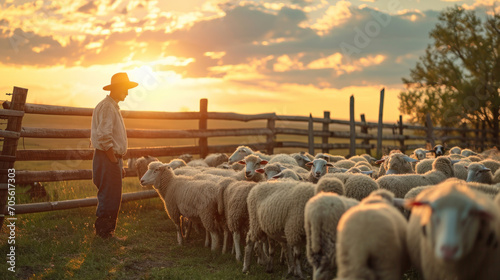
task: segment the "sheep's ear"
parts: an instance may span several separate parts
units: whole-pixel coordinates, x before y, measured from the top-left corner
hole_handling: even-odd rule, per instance
[[[261,168],[257,169],[254,171],[261,174],[265,173],[265,170]]]
[[[491,171],[492,170],[488,168],[484,168],[484,169],[478,171],[482,173],[485,172]]]
[[[413,163],[414,162],[418,162],[418,160],[412,158],[407,156],[404,156],[405,161],[408,162]]]
[[[261,160],[260,163],[261,165],[265,165],[269,162],[265,160]]]
[[[486,210],[482,207],[480,206],[478,206],[473,209],[471,209],[470,214],[478,217],[481,219],[489,221],[493,219],[494,217],[492,213]]]
[[[450,160],[452,164],[453,165],[459,162],[461,160]]]
[[[331,167],[335,166],[331,163],[327,162],[326,165],[326,166]]]
[[[348,170],[349,169],[341,168],[340,167],[340,171],[343,173],[346,173]]]
[[[410,209],[417,206],[428,206],[432,208],[432,206],[430,202],[426,201],[418,201],[414,199],[409,199],[405,201],[404,206],[406,209]]]
[[[381,158],[383,159],[377,160],[376,159],[375,164],[383,164],[381,163],[385,162],[386,158]]]
[[[283,166],[280,166],[280,171],[286,170],[287,168]]]
[[[246,165],[246,162],[243,160],[238,161],[239,164]]]
[[[282,178],[283,174],[283,172],[282,174],[281,172],[277,174],[272,177],[272,179],[275,179]]]
[[[313,162],[311,161],[312,162],[308,162],[304,165],[309,166],[313,166]]]
[[[370,171],[361,171],[362,174],[370,175],[371,174],[375,171],[372,170]]]
[[[465,166],[463,167],[467,170],[468,170],[468,166],[463,165]]]

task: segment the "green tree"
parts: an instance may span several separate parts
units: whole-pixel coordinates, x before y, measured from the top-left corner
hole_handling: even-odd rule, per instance
[[[499,95],[500,77],[500,15],[493,12],[483,20],[472,11],[456,6],[445,10],[438,16],[439,22],[430,33],[433,43],[427,47],[425,54],[420,58],[415,67],[411,70],[409,78],[402,78],[407,89],[399,94],[401,112],[410,115],[410,122],[425,124],[425,117],[428,112],[434,125],[456,127],[462,122],[467,122],[473,124],[484,121],[489,128],[493,129],[498,142],[500,99]]]

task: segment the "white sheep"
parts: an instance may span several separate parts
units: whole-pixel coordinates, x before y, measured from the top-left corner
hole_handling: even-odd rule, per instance
[[[194,159],[196,160],[192,160],[186,164],[188,165],[186,166],[195,167],[209,167],[209,166],[205,161],[204,159]]]
[[[184,160],[180,159],[173,159],[167,164],[174,170],[181,167],[187,166],[186,162]]]
[[[310,168],[305,165],[315,159],[314,158],[314,157],[308,153],[306,152],[304,152],[300,151],[302,152],[290,154],[296,161],[299,166],[305,169],[310,170]]]
[[[389,155],[384,157],[375,163],[383,163],[379,170],[378,177],[379,178],[387,174],[403,174],[414,173],[412,164],[417,160],[411,158],[406,155],[402,154],[399,150],[392,150]]]
[[[469,149],[464,149],[461,151],[461,155],[466,156],[464,157],[477,156],[479,155],[475,152]]]
[[[291,180],[277,180],[273,181],[262,182],[253,187],[248,196],[247,201],[250,228],[247,234],[247,243],[245,249],[243,272],[248,272],[250,264],[254,243],[258,241],[265,241],[268,239],[283,243],[286,242],[288,259],[288,272],[303,278],[300,262],[301,251],[305,243],[304,216],[304,208],[306,203],[314,194],[314,184],[307,182],[299,182]],[[269,256],[266,271],[272,271],[274,249],[274,242],[269,242]]]
[[[193,158],[194,157],[190,154],[183,154],[181,155],[177,158],[184,160],[184,162],[189,163]]]
[[[328,169],[329,167],[333,167],[333,164],[328,162],[324,159],[321,159],[317,158],[310,162],[305,165],[311,167],[311,169],[308,177],[307,178],[308,181],[315,183],[317,183],[319,179],[323,176],[328,173]]]
[[[500,274],[500,249],[498,245],[498,239],[500,235],[500,209],[492,200],[483,194],[468,187],[464,181],[451,180],[425,190],[418,195],[414,200],[407,203],[408,207],[412,207],[412,212],[409,222],[407,237],[408,249],[412,263],[422,274],[425,279],[473,279],[482,280],[497,279]]]
[[[415,168],[415,172],[418,174],[423,174],[432,170],[432,165],[435,159],[436,158],[427,158],[429,159],[424,159],[419,161],[416,165]]]
[[[425,149],[421,148],[416,148],[410,156],[414,158],[414,159],[421,160],[426,159],[427,155],[427,154],[429,151]]]
[[[341,160],[345,160],[346,158],[343,156],[337,155],[333,155],[326,153],[319,153],[315,155],[315,159],[323,159],[327,161],[328,162],[333,162],[333,163],[337,162]]]
[[[449,151],[450,155],[460,155],[462,150],[460,147],[456,146],[452,147]]]
[[[479,163],[484,165],[485,167],[490,169],[493,175],[497,170],[499,170],[500,168],[500,161],[490,159],[486,159],[479,162]]]
[[[247,204],[247,198],[250,191],[256,184],[255,182],[243,181],[233,181],[228,180],[224,181],[229,184],[224,188],[219,189],[219,214],[224,215],[228,230],[232,233],[237,262],[241,261],[242,255],[240,246],[241,236],[245,237],[249,227],[249,218]]]
[[[273,176],[272,179],[291,179],[297,181],[302,181],[303,179],[298,173],[291,169],[284,169],[279,173]]]
[[[476,182],[488,184],[492,184],[493,182],[493,175],[491,169],[487,168],[482,164],[478,163],[472,163],[468,166],[465,166],[468,171],[468,173],[466,181],[469,182]]]
[[[267,162],[270,163],[280,163],[284,165],[294,166],[298,166],[298,164],[294,157],[290,156],[292,155],[284,154],[276,154],[278,155],[273,155],[271,159]]]
[[[239,164],[245,165],[245,169],[241,171],[236,175],[235,179],[240,180],[245,180],[257,182],[265,180],[264,174],[264,169],[260,167],[267,165],[268,161],[262,159],[258,156],[252,154],[247,156],[242,160],[239,161]]]
[[[408,191],[415,187],[429,185],[437,184],[449,178],[454,176],[454,172],[451,161],[448,157],[443,157],[441,156],[434,161],[432,170],[424,174],[409,174],[387,175],[377,179],[377,182],[380,188],[386,189],[394,193],[396,198],[403,198]]]
[[[180,246],[183,242],[180,223],[181,217],[185,217],[191,220],[200,220],[204,227],[210,233],[212,244],[211,250],[214,251],[219,247],[219,236],[217,222],[218,217],[217,198],[217,188],[216,183],[206,180],[195,180],[191,177],[175,175],[173,171],[169,166],[159,162],[151,162],[148,167],[148,170],[141,179],[141,185],[145,186],[149,185],[153,185],[160,197],[164,203],[165,209],[170,218],[174,222],[177,232],[177,240]]]
[[[271,156],[263,154],[259,152],[255,152],[250,148],[246,146],[239,146],[233,153],[229,158],[228,162],[231,164],[242,160],[247,156],[253,154],[254,154],[264,160],[269,161],[271,158]]]
[[[373,192],[379,189],[378,183],[372,178],[368,176],[362,174],[350,173],[329,173],[322,178],[336,178],[343,182],[345,191],[344,196],[355,199],[359,201],[363,199]]]
[[[498,170],[497,170],[493,176],[493,183],[497,184],[500,183],[500,169]]]
[[[338,223],[337,230],[337,249],[336,253],[338,269],[337,274],[338,279],[372,279],[399,280],[404,272],[409,266],[408,250],[406,245],[407,223],[404,217],[393,205],[394,195],[386,190],[379,190],[372,193],[359,204],[347,210]]]
[[[135,160],[134,166],[136,171],[137,171],[138,179],[140,180],[144,174],[145,174],[148,169],[149,162],[150,163],[154,161],[158,161],[158,159],[154,157],[148,155],[139,158]]]
[[[336,228],[341,216],[351,207],[357,205],[359,201],[339,195],[335,193],[325,192],[318,193],[307,202],[304,212],[304,224],[306,236],[306,252],[307,258],[313,269],[313,279],[318,280],[325,279],[332,279],[335,275],[336,261],[335,257],[336,247]],[[334,180],[331,178],[329,179],[321,178],[317,185],[318,186],[325,181]],[[342,184],[339,179],[335,179],[338,183]]]
[[[209,154],[204,160],[206,164],[210,167],[216,167],[221,164],[227,162],[228,162],[229,157],[224,153],[216,153],[214,154]]]
[[[333,162],[333,167],[339,168],[342,169],[342,168],[347,169],[354,167],[356,164],[356,162],[349,159],[343,159],[345,160],[340,160],[334,163]],[[364,161],[364,158],[360,157],[358,159],[362,158]]]

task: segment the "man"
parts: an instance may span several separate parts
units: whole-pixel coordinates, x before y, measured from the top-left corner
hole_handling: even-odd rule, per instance
[[[102,88],[110,93],[95,108],[92,115],[91,134],[91,144],[95,148],[93,160],[93,182],[98,189],[98,203],[96,213],[97,218],[94,224],[97,236],[104,238],[108,238],[113,237],[121,201],[122,187],[122,178],[125,174],[122,157],[127,152],[127,140],[126,131],[118,103],[126,98],[128,94],[128,90],[137,86],[138,84],[130,81],[126,73],[117,73],[111,77],[111,84]]]

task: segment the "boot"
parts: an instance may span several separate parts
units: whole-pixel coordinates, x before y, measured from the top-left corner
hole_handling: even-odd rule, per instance
[[[95,222],[94,227],[95,225],[96,235],[101,237],[104,238],[108,238],[113,236],[115,225],[116,227],[116,220],[108,216],[106,217],[107,216],[103,217],[98,217]]]

